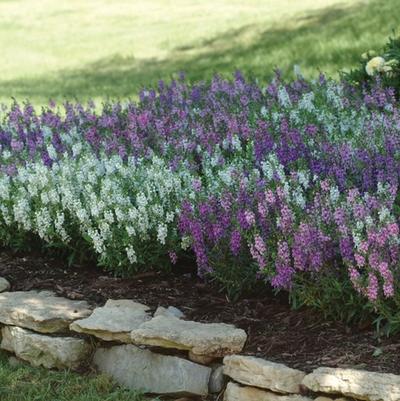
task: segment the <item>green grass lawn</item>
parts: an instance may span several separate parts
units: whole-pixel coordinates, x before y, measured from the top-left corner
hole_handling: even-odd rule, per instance
[[[393,28],[399,28],[398,0],[164,0],[0,0],[0,101],[9,102],[12,96],[20,100],[28,98],[37,104],[47,103],[48,98],[60,100],[65,98],[94,99],[134,97],[140,87],[154,84],[160,79],[169,79],[174,73],[184,70],[192,80],[207,79],[215,73],[230,74],[236,69],[264,80],[270,77],[274,68],[278,66],[286,73],[291,72],[294,64],[298,64],[306,76],[315,76],[319,69],[331,74],[355,64],[361,53],[368,49],[381,47]]]
[[[0,353],[0,400],[3,401],[144,401],[145,398],[131,391],[127,391],[120,389],[104,376],[85,376],[72,373],[66,371],[62,372],[52,371],[40,368],[32,368],[27,365],[23,364],[12,367],[8,362],[8,358],[5,353]]]

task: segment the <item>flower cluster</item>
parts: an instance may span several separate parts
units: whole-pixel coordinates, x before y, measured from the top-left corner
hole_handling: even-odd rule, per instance
[[[266,88],[247,81],[238,73],[231,82],[216,76],[210,83],[187,84],[183,78],[168,85],[160,81],[158,90],[144,90],[138,103],[108,103],[98,112],[94,105],[66,104],[62,111],[51,105],[38,114],[29,104],[3,109],[0,125],[0,242],[10,245],[13,237],[30,233],[49,245],[96,254],[100,264],[121,273],[133,268],[175,263],[183,253],[193,252],[201,276],[214,275],[227,286],[235,288],[262,279],[275,288],[296,292],[299,282],[320,286],[327,276],[348,281],[357,297],[365,297],[376,308],[399,303],[400,262],[399,250],[400,106],[393,90],[377,81],[361,91],[345,81],[337,83],[322,76],[316,81],[306,81],[301,77],[290,83],[283,82],[278,74]]]
[[[370,52],[362,54],[362,58],[369,61],[366,63],[365,70],[368,75],[372,77],[379,73],[383,73],[390,77],[393,73],[393,68],[397,67],[398,63],[397,59],[393,59],[386,61],[382,56],[376,56],[369,59],[369,55],[375,52],[370,51]]]
[[[180,246],[175,222],[177,210],[184,197],[189,196],[190,176],[183,171],[173,173],[161,158],[154,156],[146,163],[129,159],[124,163],[119,155],[105,156],[98,158],[89,153],[77,158],[62,156],[49,168],[43,163],[37,162],[18,167],[15,175],[2,177],[0,198],[2,223],[7,230],[20,229],[36,234],[43,240],[52,244],[60,243],[72,247],[77,238],[81,239],[96,252],[100,263],[122,273],[128,265],[145,265],[152,263],[169,250]],[[153,241],[157,244],[151,247],[147,246]]]

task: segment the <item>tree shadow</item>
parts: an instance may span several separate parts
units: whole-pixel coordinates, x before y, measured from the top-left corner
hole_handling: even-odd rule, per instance
[[[374,45],[381,47],[391,28],[396,22],[396,17],[393,12],[396,0],[379,1],[374,0],[367,5],[361,3],[351,7],[343,5],[312,12],[293,20],[291,25],[284,28],[266,28],[260,25],[250,25],[226,32],[208,40],[174,49],[167,59],[137,59],[116,54],[74,70],[63,70],[43,77],[19,79],[4,82],[0,82],[0,96],[33,99],[45,103],[50,99],[78,98],[82,101],[91,98],[125,98],[135,96],[141,87],[155,85],[159,79],[167,79],[184,70],[190,80],[208,80],[213,74],[230,75],[238,68],[246,75],[259,78],[262,82],[268,80],[273,74],[274,69],[278,67],[286,74],[290,75],[294,64],[299,65],[306,76],[316,75],[319,69],[333,75],[340,69],[356,64],[361,53]]]

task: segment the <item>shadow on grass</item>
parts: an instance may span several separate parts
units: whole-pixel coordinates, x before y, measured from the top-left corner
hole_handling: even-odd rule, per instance
[[[356,64],[361,53],[367,49],[382,46],[385,39],[397,22],[394,11],[398,0],[376,0],[366,3],[361,3],[352,7],[344,6],[331,7],[291,21],[291,25],[280,29],[267,29],[260,25],[253,25],[230,31],[209,40],[175,49],[166,60],[152,59],[138,59],[117,55],[86,65],[79,69],[62,71],[43,77],[13,80],[0,83],[0,97],[28,98],[45,104],[49,98],[60,100],[64,98],[85,100],[89,98],[125,98],[135,96],[140,88],[156,84],[159,79],[167,79],[180,71],[185,71],[190,80],[199,80],[208,79],[215,73],[229,75],[238,68],[247,76],[254,76],[264,81],[271,77],[274,69],[278,67],[286,74],[291,74],[294,64],[298,64],[306,76],[315,76],[319,69],[333,75],[339,70]]]

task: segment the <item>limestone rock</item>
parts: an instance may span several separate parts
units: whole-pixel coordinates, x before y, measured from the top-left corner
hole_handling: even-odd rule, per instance
[[[212,371],[210,378],[209,385],[209,392],[213,394],[214,393],[219,393],[223,390],[225,382],[225,377],[223,374],[223,367],[224,366],[220,365],[213,368]]]
[[[159,306],[155,312],[154,315],[154,317],[159,316],[170,316],[178,318],[184,318],[184,313],[179,309],[175,307],[171,306],[170,306],[167,308],[160,306]]]
[[[281,395],[253,387],[242,387],[236,383],[230,382],[227,386],[224,396],[224,401],[312,401],[310,398],[295,394],[287,395]]]
[[[1,348],[14,353],[17,357],[30,363],[34,366],[43,366],[47,368],[56,368],[60,369],[67,368],[74,369],[86,362],[91,353],[91,349],[90,345],[81,339],[69,337],[53,337],[46,335],[34,333],[28,330],[17,327],[9,326],[2,327],[2,337]]]
[[[188,356],[189,360],[193,361],[193,362],[205,365],[209,365],[215,358],[216,357],[204,355],[199,355],[195,354],[191,351],[189,351]]]
[[[208,324],[182,320],[175,317],[157,316],[151,320],[142,324],[140,328],[131,332],[131,338],[133,343],[143,345],[159,346],[165,348],[172,348],[184,350],[188,350],[197,355],[204,355],[218,357],[238,352],[242,350],[247,338],[246,332],[231,325],[220,323],[212,323]]]
[[[0,293],[9,290],[11,286],[9,282],[9,281],[2,277],[0,277]]]
[[[240,383],[267,389],[280,393],[299,393],[302,380],[305,376],[305,372],[290,368],[282,364],[271,362],[263,359],[250,356],[232,355],[224,358],[224,374],[230,377]]]
[[[208,386],[211,369],[174,356],[168,356],[154,353],[148,350],[142,349],[132,345],[121,345],[112,347],[107,349],[103,348],[98,349],[95,353],[93,362],[99,371],[110,376],[118,383],[131,389],[141,390],[147,393],[176,395],[186,395],[190,394],[203,396],[208,394]]]
[[[150,309],[142,304],[129,300],[108,300],[104,307],[96,308],[90,316],[81,320],[77,320],[70,325],[70,330],[78,332],[93,335],[105,341],[119,341],[125,343],[131,343],[130,332],[138,327],[143,323],[152,317],[146,312]]]
[[[67,330],[70,323],[75,320],[86,317],[92,312],[86,301],[72,301],[65,298],[59,297],[48,291],[31,291],[21,292],[5,292],[0,294],[0,323],[28,328],[41,333],[49,333],[62,332]]]
[[[318,368],[304,378],[303,383],[306,387],[316,392],[336,393],[363,400],[374,401],[400,401],[400,376],[392,374],[376,373],[351,369]]]
[[[318,397],[313,401],[350,401],[349,399],[341,397],[342,398],[334,398],[334,399],[324,396],[320,396]]]

